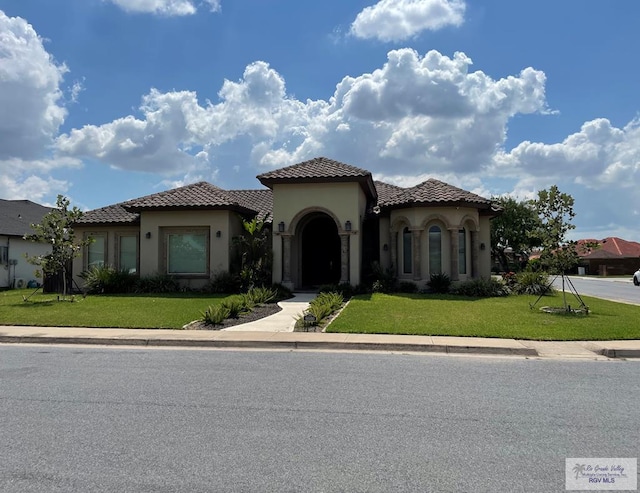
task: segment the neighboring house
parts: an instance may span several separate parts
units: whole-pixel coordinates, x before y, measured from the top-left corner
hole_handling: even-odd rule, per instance
[[[36,266],[27,262],[25,255],[35,256],[50,253],[49,245],[44,245],[24,240],[22,236],[34,232],[30,226],[34,223],[40,223],[42,219],[51,209],[27,200],[8,200],[0,199],[0,289],[7,288],[24,287],[31,281],[35,281]]]
[[[321,157],[262,174],[256,178],[269,189],[249,190],[223,190],[204,181],[87,212],[75,227],[76,235],[91,236],[94,240],[74,263],[74,276],[93,266],[106,264],[143,275],[159,273],[174,275],[185,287],[200,288],[214,275],[232,269],[234,237],[243,233],[241,218],[262,217],[272,227],[273,281],[295,289],[342,282],[356,285],[363,282],[373,263],[377,262],[385,269],[393,269],[399,279],[413,281],[423,287],[432,274],[445,273],[454,281],[490,276],[490,219],[497,213],[488,199],[433,179],[410,188],[403,188],[373,180],[370,171]]]
[[[585,268],[585,273],[595,275],[631,275],[640,268],[640,243],[629,241],[615,237],[609,237],[602,240],[588,239],[578,240],[578,253],[581,258],[581,266]]]

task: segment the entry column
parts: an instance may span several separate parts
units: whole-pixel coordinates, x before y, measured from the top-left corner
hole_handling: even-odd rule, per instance
[[[283,279],[282,281],[283,285],[288,286],[292,284],[291,279],[291,234],[281,234],[283,242]]]
[[[479,267],[478,269],[479,261],[479,244],[478,237],[479,235],[477,231],[471,231],[471,274],[474,279],[479,277]]]
[[[349,268],[350,246],[350,234],[346,233],[340,233],[341,247],[341,272],[340,283],[349,283]]]
[[[459,228],[452,229],[449,229],[450,237],[450,277],[452,281],[459,281]]]

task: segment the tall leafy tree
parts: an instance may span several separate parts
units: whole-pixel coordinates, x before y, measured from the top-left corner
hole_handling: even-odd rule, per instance
[[[77,241],[72,225],[82,217],[82,211],[75,206],[70,209],[70,201],[62,195],[58,195],[55,209],[45,215],[39,224],[31,224],[34,233],[25,235],[23,239],[31,241],[50,245],[52,250],[48,254],[32,256],[27,256],[27,261],[39,267],[39,274],[46,276],[62,276],[62,294],[64,299],[67,293],[67,275],[70,262],[80,254],[82,248],[90,243],[90,239]]]
[[[539,234],[542,241],[543,250],[541,256],[541,264],[552,273],[563,274],[576,266],[580,260],[576,246],[576,242],[567,240],[567,234],[576,227],[572,222],[575,216],[573,197],[566,193],[561,192],[555,184],[547,190],[538,191],[538,198],[531,202],[540,220]]]
[[[502,209],[502,213],[491,221],[491,244],[494,257],[500,264],[502,270],[506,272],[519,267],[518,265],[512,266],[506,251],[511,250],[514,255],[528,256],[533,248],[540,246],[540,239],[539,235],[540,221],[533,205],[530,201],[520,201],[508,196],[494,197],[491,199]]]

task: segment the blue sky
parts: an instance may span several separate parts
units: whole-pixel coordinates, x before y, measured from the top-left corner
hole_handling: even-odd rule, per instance
[[[204,179],[227,189],[260,188],[255,175],[320,155],[372,170],[375,178],[401,185],[412,185],[433,177],[486,196],[511,194],[520,199],[533,198],[538,190],[555,184],[576,198],[575,238],[619,237],[640,242],[640,66],[637,62],[639,2],[467,0],[327,0],[320,2],[269,0],[0,0],[0,183],[0,199],[26,198],[50,205],[61,192],[83,209],[95,208]]]

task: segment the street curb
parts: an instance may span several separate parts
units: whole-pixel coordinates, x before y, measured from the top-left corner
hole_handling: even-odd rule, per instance
[[[352,350],[409,352],[427,352],[451,354],[483,354],[538,357],[538,353],[535,349],[524,347],[520,348],[423,344],[354,342],[288,341],[253,341],[231,340],[211,340],[140,338],[67,337],[31,336],[0,336],[0,343],[31,344],[70,344],[93,345],[143,346],[154,347],[190,347],[276,349]]]
[[[640,350],[634,349],[618,349],[606,348],[599,351],[600,354],[609,358],[640,358]]]

